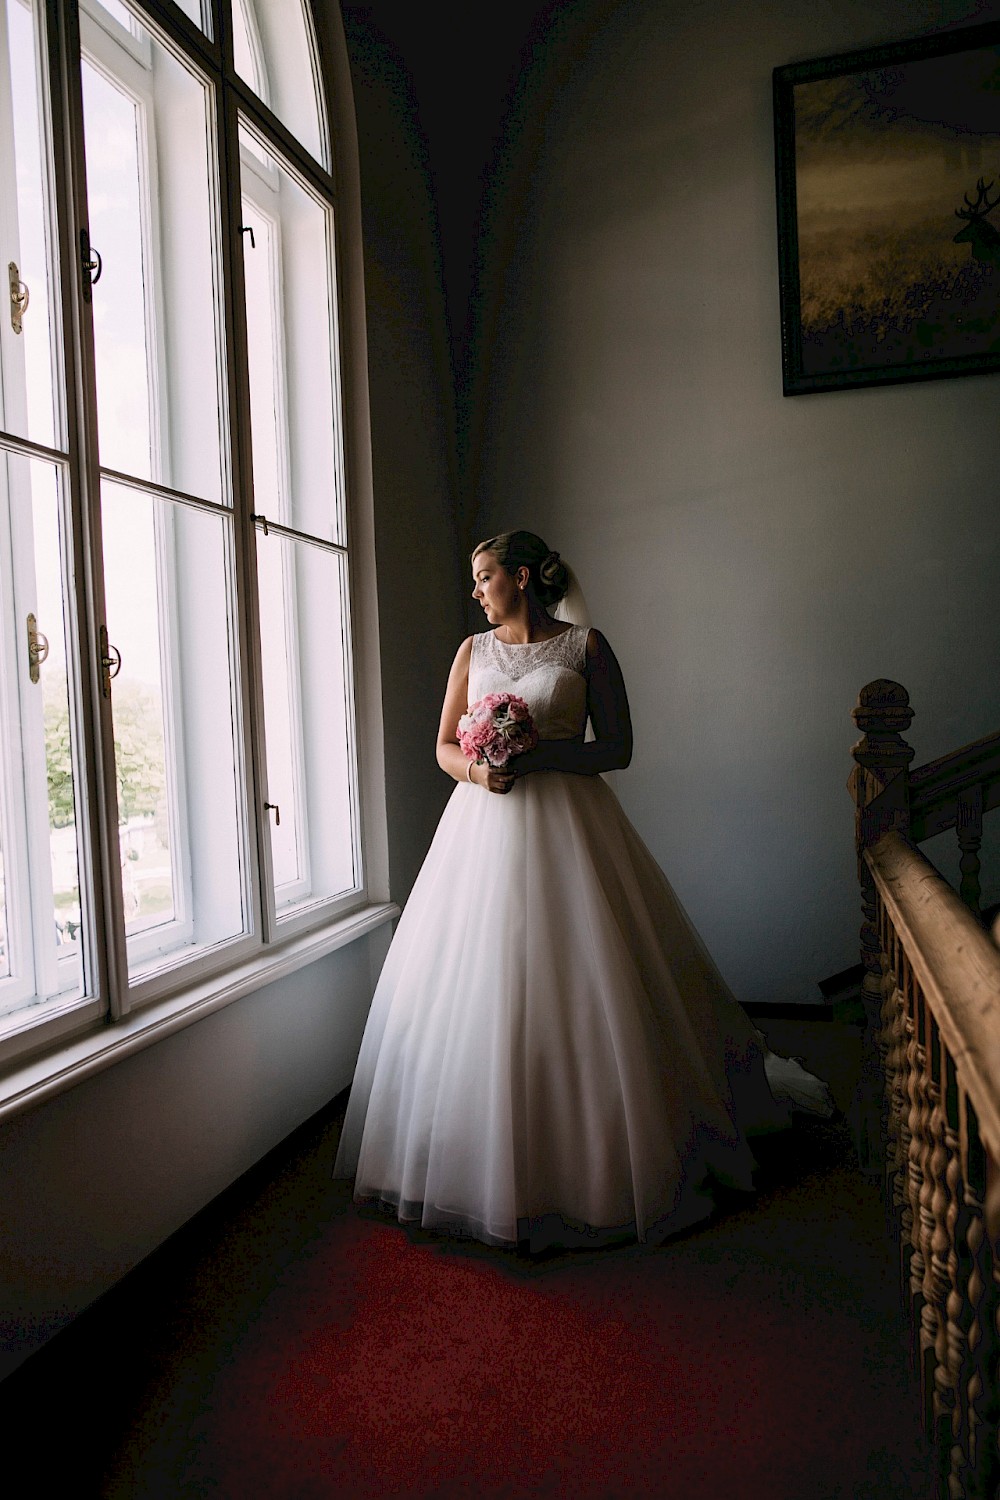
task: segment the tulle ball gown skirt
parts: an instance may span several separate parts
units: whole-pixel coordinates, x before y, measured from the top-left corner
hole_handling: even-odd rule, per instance
[[[395,935],[374,997],[342,1133],[335,1173],[355,1177],[355,1198],[391,1207],[401,1219],[503,1245],[583,1242],[628,1236],[659,1240],[708,1213],[712,1181],[750,1190],[754,1161],[745,1134],[788,1122],[767,1087],[758,1035],[728,989],[661,871],[601,777],[539,771],[519,781],[505,797],[459,783],[451,797]]]

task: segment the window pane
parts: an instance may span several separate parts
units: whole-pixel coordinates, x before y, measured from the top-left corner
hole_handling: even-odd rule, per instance
[[[235,71],[319,163],[329,166],[328,140],[314,30],[307,0],[232,0]]]
[[[115,22],[131,35],[141,39],[146,33],[121,0],[84,0],[85,9],[106,26],[109,19]]]
[[[84,0],[85,8],[97,17],[109,16],[125,29],[137,37],[142,35],[142,29],[139,23],[120,0]],[[210,5],[207,0],[174,0],[179,8],[207,34],[211,36],[211,24]]]
[[[211,8],[209,0],[175,0],[179,7],[206,35],[211,36],[212,32],[211,21]]]
[[[2,699],[3,744],[0,748],[3,857],[3,979],[0,983],[0,1013],[55,996],[71,998],[84,993],[84,950],[90,919],[80,873],[82,781],[70,653],[67,649],[68,610],[63,558],[63,475],[54,465],[8,453],[0,461],[0,526],[3,532]]]
[[[349,892],[360,883],[355,832],[353,729],[347,643],[346,564],[341,555],[258,530],[257,545],[265,717],[268,800],[279,808],[269,816],[276,910],[286,914],[306,904]]]
[[[112,685],[122,881],[130,975],[141,976],[238,935],[247,929],[246,854],[242,807],[244,800],[232,647],[231,523],[221,515],[169,502],[105,481],[102,494],[108,638],[121,656],[122,666]]]
[[[0,0],[0,256],[3,276],[4,314],[0,322],[0,352],[2,371],[0,427],[50,447],[63,447],[61,392],[54,376],[55,323],[51,250],[54,240],[48,185],[50,181],[46,113],[38,91],[44,72],[40,39],[44,32],[42,7],[22,0]],[[13,327],[18,315],[11,302],[12,293],[20,304],[19,332]]]
[[[206,85],[149,32],[117,40],[85,16],[80,18],[84,49],[83,82],[90,236],[103,264],[93,292],[100,453],[103,466],[217,502],[228,499],[219,304],[215,177],[209,92]]]
[[[6,879],[4,855],[5,831],[3,824],[3,803],[5,799],[0,788],[0,980],[6,978],[10,972],[8,952],[9,944],[7,921]]]
[[[286,168],[246,132],[241,132],[242,213],[244,224],[254,234],[243,233],[250,388],[255,512],[323,540],[344,541],[344,498],[333,263],[331,210],[312,196]]]

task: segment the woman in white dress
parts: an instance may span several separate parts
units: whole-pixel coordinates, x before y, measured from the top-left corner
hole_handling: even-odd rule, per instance
[[[400,1219],[505,1246],[586,1243],[625,1237],[660,1240],[711,1212],[713,1182],[750,1191],[754,1164],[746,1133],[788,1123],[784,1100],[829,1114],[827,1087],[788,1060],[775,1058],[734,998],[666,880],[600,774],[629,765],[632,735],[625,684],[614,652],[598,631],[560,621],[548,613],[567,591],[569,571],[535,534],[517,530],[483,541],[472,556],[474,592],[491,628],[462,642],[450,674],[438,735],[437,762],[457,784],[403,912],[374,996],[341,1137],[335,1175],[355,1178],[355,1198],[391,1208]],[[475,701],[492,692],[514,692],[527,701],[541,740],[502,770],[467,761],[458,742],[458,720]]]

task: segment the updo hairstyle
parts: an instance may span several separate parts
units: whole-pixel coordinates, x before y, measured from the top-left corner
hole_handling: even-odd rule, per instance
[[[509,575],[513,577],[521,566],[529,569],[529,584],[542,607],[547,609],[557,604],[565,595],[569,586],[569,573],[558,552],[550,549],[540,537],[526,530],[512,530],[480,542],[472,552],[470,561],[482,552],[491,552]]]

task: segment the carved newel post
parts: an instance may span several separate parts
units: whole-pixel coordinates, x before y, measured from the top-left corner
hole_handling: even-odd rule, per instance
[[[851,748],[856,763],[847,784],[855,805],[855,836],[858,876],[862,900],[861,957],[864,969],[862,992],[866,1020],[860,1093],[857,1146],[862,1167],[875,1173],[883,1165],[880,1120],[883,1088],[878,1043],[883,993],[874,881],[863,856],[890,828],[908,832],[909,820],[908,768],[915,752],[901,736],[913,720],[907,690],[894,681],[879,679],[865,685],[851,714],[863,737]]]

